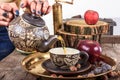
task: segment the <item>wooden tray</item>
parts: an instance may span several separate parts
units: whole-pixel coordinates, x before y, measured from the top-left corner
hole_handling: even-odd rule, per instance
[[[34,53],[36,54],[32,54],[23,59],[21,65],[22,63],[22,68],[26,71],[36,76],[40,77],[44,80],[78,80],[76,79],[81,80],[87,80],[85,79],[90,80],[88,79],[92,80],[90,79],[95,80],[96,80],[97,77],[102,76],[116,69],[116,62],[111,58],[107,56],[104,56],[104,57],[109,59],[106,59],[106,62],[110,63],[108,64],[112,66],[112,69],[103,73],[98,74],[92,77],[82,77],[82,78],[74,76],[69,76],[61,78],[58,77],[56,78],[50,76],[50,72],[49,74],[42,66],[43,61],[44,61],[50,58],[49,53]],[[108,61],[109,60],[111,61]]]

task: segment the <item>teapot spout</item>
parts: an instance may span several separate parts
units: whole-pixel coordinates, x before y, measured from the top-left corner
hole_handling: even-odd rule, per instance
[[[41,52],[45,52],[49,51],[49,50],[58,40],[58,35],[50,35],[49,39],[42,42],[41,45],[40,44],[37,50],[37,51]]]

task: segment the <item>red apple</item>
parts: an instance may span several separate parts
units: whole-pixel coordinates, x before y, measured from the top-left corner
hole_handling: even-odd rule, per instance
[[[81,50],[79,51],[84,51],[88,53],[89,57],[89,61],[92,63],[95,63],[95,61],[100,61],[99,55],[100,56],[102,52],[102,49],[100,45],[97,41],[89,40],[80,40],[77,46],[77,49]]]
[[[84,13],[84,17],[86,24],[90,25],[94,25],[98,22],[99,16],[98,12],[93,10],[88,10]]]

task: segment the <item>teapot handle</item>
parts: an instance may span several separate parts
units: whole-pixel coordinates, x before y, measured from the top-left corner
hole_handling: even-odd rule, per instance
[[[84,51],[80,51],[80,55],[81,59],[80,58],[79,63],[82,65],[86,65],[87,61],[88,61],[89,57],[88,53]]]

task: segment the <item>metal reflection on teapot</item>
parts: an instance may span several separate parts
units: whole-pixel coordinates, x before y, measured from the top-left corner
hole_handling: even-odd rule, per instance
[[[52,45],[53,44],[57,41],[57,36],[53,36],[51,37],[49,33],[49,31],[46,25],[45,26],[45,22],[41,17],[33,16],[32,14],[28,13],[25,13],[21,16],[17,17],[11,21],[9,28],[8,27],[9,36],[11,40],[17,49],[28,52],[36,51],[45,52],[49,50],[49,49]]]

